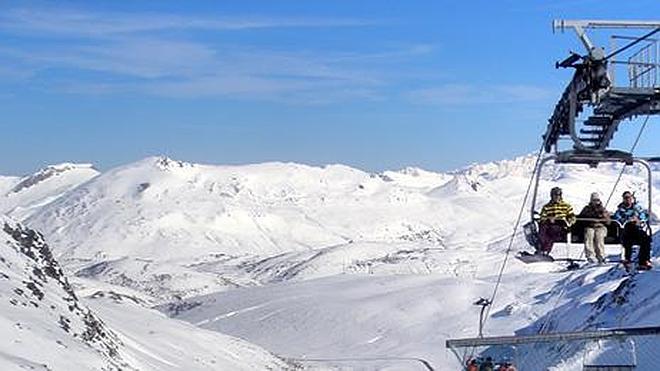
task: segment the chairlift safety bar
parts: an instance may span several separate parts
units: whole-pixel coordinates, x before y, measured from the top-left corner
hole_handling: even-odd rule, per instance
[[[531,209],[531,220],[533,220],[536,212],[535,208],[542,169],[546,162],[553,160],[557,163],[564,163],[583,164],[596,165],[601,162],[621,162],[627,165],[634,163],[641,164],[647,171],[648,197],[647,206],[649,214],[652,215],[652,171],[648,160],[641,158],[637,158],[623,152],[616,155],[606,156],[595,156],[586,154],[582,155],[569,151],[569,153],[560,153],[557,155],[551,155],[541,160],[536,170],[535,177],[535,188],[532,196]],[[652,158],[652,162],[660,161],[660,159]]]

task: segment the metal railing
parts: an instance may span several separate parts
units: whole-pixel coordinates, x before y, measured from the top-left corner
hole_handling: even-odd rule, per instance
[[[625,60],[615,60],[610,62],[610,67],[609,71],[610,77],[616,84],[616,66],[625,66],[627,74],[627,80],[628,87],[635,88],[652,88],[660,86],[660,39],[648,38],[630,53]],[[611,38],[611,46],[612,50],[616,50],[617,46],[617,40],[624,40],[628,42],[635,40],[635,37],[627,36],[613,35]]]

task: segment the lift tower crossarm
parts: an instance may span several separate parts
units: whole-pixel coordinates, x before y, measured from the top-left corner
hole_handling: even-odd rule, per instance
[[[655,28],[660,27],[660,20],[648,21],[624,20],[553,20],[553,29],[564,31],[565,28],[572,28],[576,27],[596,29],[597,28],[611,28],[609,29],[618,28]]]
[[[590,54],[595,47],[586,34],[586,29],[596,29],[600,28],[607,29],[635,29],[658,28],[660,27],[660,21],[641,21],[609,20],[553,20],[553,32],[558,30],[563,32],[568,28],[572,28],[576,33],[578,37]]]

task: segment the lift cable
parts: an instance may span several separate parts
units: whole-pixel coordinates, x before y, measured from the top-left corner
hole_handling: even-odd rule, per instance
[[[519,211],[518,216],[513,229],[506,252],[504,259],[499,271],[497,280],[493,292],[489,301],[490,303],[485,313],[483,326],[489,317],[490,311],[498,291],[507,262],[511,252],[517,231],[521,222],[522,218],[533,183],[535,174],[539,165],[547,140],[548,136],[546,136],[538,152],[530,178],[528,186]]]
[[[532,170],[529,183],[519,211],[518,216],[513,229],[503,262],[498,273],[498,277],[490,299],[486,299],[488,304],[484,306],[486,309],[484,314],[483,308],[480,316],[479,331],[481,337],[483,334],[483,329],[489,317],[491,308],[498,291],[508,259],[510,255],[515,237],[523,215],[532,186],[535,174],[540,162],[547,141],[550,136],[545,136],[544,140],[538,151],[533,169]],[[466,348],[464,354],[464,358],[467,358],[469,352],[471,359],[476,351],[476,347],[472,347],[472,349]]]
[[[607,208],[620,181],[627,165],[624,164],[612,189],[609,195],[605,204],[605,208]],[[636,147],[647,124],[650,117],[650,112],[646,117],[634,142],[629,153],[633,153]]]
[[[607,60],[626,50],[642,41],[647,39],[657,33],[660,32],[660,27],[659,27],[635,40],[611,53],[609,55],[605,57],[605,60]]]

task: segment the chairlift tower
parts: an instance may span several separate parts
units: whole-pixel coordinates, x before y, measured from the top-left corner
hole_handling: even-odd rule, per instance
[[[553,31],[573,30],[585,48],[587,53],[583,55],[574,52],[565,60],[556,63],[556,68],[574,68],[575,72],[554,109],[543,138],[546,152],[558,151],[557,144],[560,139],[569,138],[573,141],[573,150],[583,155],[590,155],[596,159],[610,156],[605,153],[620,123],[625,120],[634,118],[640,115],[660,115],[660,48],[659,39],[652,37],[660,32],[660,21],[569,20],[554,20]],[[639,30],[650,29],[648,33],[639,37],[610,35],[612,50],[606,55],[605,48],[594,45],[587,32],[595,29],[626,30]],[[618,66],[627,67],[628,80],[621,85],[615,78]],[[576,118],[588,107],[592,109],[591,114],[586,117],[578,129]],[[627,45],[617,48],[617,40],[627,41]]]
[[[543,150],[549,154],[538,165],[534,174],[536,178],[532,203],[532,222],[536,213],[534,209],[541,170],[545,163],[552,160],[559,164],[580,164],[594,167],[603,162],[618,162],[627,165],[640,164],[646,168],[648,173],[648,206],[651,213],[651,193],[652,183],[650,162],[660,162],[660,157],[637,158],[631,152],[610,148],[610,144],[621,123],[642,116],[660,115],[660,21],[586,20],[555,20],[552,25],[554,32],[574,31],[586,51],[582,54],[573,52],[564,60],[556,63],[556,68],[573,68],[574,73],[554,108],[543,137]],[[564,362],[563,354],[569,357],[580,349],[588,348],[588,343],[617,340],[615,348],[627,341],[632,343],[632,353],[636,352],[634,342],[660,336],[660,327],[598,329],[559,333],[544,333],[507,336],[483,337],[484,308],[492,306],[492,302],[479,301],[473,304],[482,306],[478,337],[466,339],[448,339],[446,345],[464,365],[468,354],[472,355],[477,348],[487,348],[479,355],[496,354],[520,354],[519,347],[529,344],[526,353],[532,354],[541,349],[539,344],[544,343],[557,351],[557,359],[546,359],[548,354],[542,351],[536,359],[519,360],[518,364],[534,370],[544,363],[548,365]],[[631,360],[601,360],[596,362],[594,357],[584,358],[582,370],[630,370],[638,368],[638,361],[634,353]],[[647,31],[640,35],[610,35],[610,52],[594,43],[588,34],[597,30],[626,31]],[[559,149],[559,140],[570,140],[573,148]],[[615,79],[621,69],[626,71],[626,79]],[[463,358],[459,353],[460,349],[464,350]],[[613,351],[620,355],[623,351]]]
[[[545,153],[554,152],[554,156],[545,157],[536,170],[536,180],[532,203],[532,215],[533,219],[540,174],[544,164],[550,161],[560,164],[585,164],[595,168],[600,162],[617,162],[627,165],[640,164],[646,169],[648,176],[648,205],[650,213],[652,205],[651,168],[648,162],[659,162],[660,158],[636,158],[630,152],[610,148],[610,143],[622,122],[644,115],[660,115],[660,21],[588,20],[554,20],[552,26],[554,32],[574,31],[585,49],[585,54],[571,52],[570,56],[556,64],[556,68],[572,68],[576,71],[556,104],[543,136]],[[587,32],[597,30],[639,30],[648,32],[638,36],[609,34],[611,50],[607,54],[604,47],[595,45]],[[571,149],[563,150],[558,147],[561,139],[570,139],[573,145]],[[620,81],[614,78],[622,67],[627,71],[627,79]],[[624,41],[626,45],[618,46],[619,41]]]

